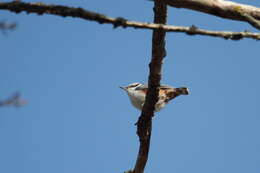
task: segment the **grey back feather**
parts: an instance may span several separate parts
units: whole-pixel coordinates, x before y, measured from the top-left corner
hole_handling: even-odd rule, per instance
[[[142,84],[144,85],[141,85],[137,87],[136,86],[136,90],[141,90],[148,89],[148,85],[146,84]],[[174,88],[172,86],[166,85],[162,85],[158,88],[167,89]]]

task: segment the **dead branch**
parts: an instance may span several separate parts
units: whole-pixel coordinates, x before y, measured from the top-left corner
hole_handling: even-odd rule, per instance
[[[225,0],[162,0],[166,3],[171,6],[178,8],[184,8],[202,12],[228,19],[237,20],[247,22],[253,26],[254,27],[260,30],[260,8],[257,8],[257,7],[244,4],[236,3],[231,1]]]
[[[0,22],[0,30],[4,33],[6,33],[6,31],[11,30],[12,30],[16,29],[17,25],[16,23],[12,22],[13,23],[9,22]]]
[[[12,96],[4,100],[0,101],[0,107],[7,106],[11,106],[20,107],[26,104],[27,102],[27,101],[21,98],[21,96],[20,92],[15,92]]]
[[[17,13],[24,11],[28,13],[36,13],[40,15],[45,14],[49,14],[56,15],[64,17],[68,16],[75,17],[87,20],[99,22],[101,24],[106,23],[111,24],[115,27],[121,26],[122,28],[129,27],[147,29],[160,29],[169,32],[179,32],[186,33],[192,35],[201,35],[217,37],[228,39],[237,40],[244,38],[250,38],[258,40],[260,39],[260,33],[244,32],[218,31],[212,31],[200,29],[196,27],[192,27],[174,26],[160,24],[150,23],[146,23],[131,21],[125,19],[120,17],[116,18],[107,17],[105,15],[93,12],[80,8],[76,8],[63,6],[53,5],[47,5],[40,3],[33,3],[15,2],[1,3],[0,1],[0,9],[7,10]]]
[[[160,85],[161,75],[161,71],[163,60],[166,55],[165,44],[165,39],[166,31],[159,29],[153,30],[152,45],[152,57],[151,61],[149,65],[150,70],[148,82],[148,90],[145,102],[142,111],[141,115],[138,120],[137,125],[137,135],[138,133],[140,143],[138,155],[135,167],[133,173],[143,173],[148,157],[149,152],[150,142],[152,127],[152,118],[154,114],[155,104],[157,104],[159,91],[158,88]],[[166,24],[167,20],[167,8],[166,4],[161,1],[155,1],[154,6],[154,23]]]

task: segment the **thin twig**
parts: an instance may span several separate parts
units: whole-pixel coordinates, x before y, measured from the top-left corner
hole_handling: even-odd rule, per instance
[[[5,35],[7,31],[10,30],[15,30],[17,26],[17,24],[13,22],[0,22],[0,29]]]
[[[166,31],[159,29],[153,30],[152,45],[152,58],[150,64],[149,63],[150,70],[148,82],[148,90],[145,102],[142,111],[141,115],[138,120],[137,125],[137,135],[138,133],[140,143],[138,155],[133,173],[143,173],[148,159],[149,150],[152,127],[152,118],[154,114],[155,104],[157,104],[159,91],[158,88],[160,85],[161,75],[161,71],[164,57],[166,56],[165,43],[165,39]],[[167,20],[167,8],[166,4],[159,0],[154,2],[154,23],[166,24]]]
[[[0,1],[0,9],[4,10],[8,10],[12,12],[19,13],[23,11],[29,13],[36,13],[40,15],[45,14],[49,14],[56,15],[64,17],[70,16],[71,17],[75,17],[87,20],[99,22],[101,24],[105,23],[112,24],[115,28],[120,26],[124,28],[129,27],[147,29],[159,29],[163,30],[167,32],[180,32],[192,35],[201,35],[217,37],[228,39],[237,40],[244,38],[250,38],[260,40],[260,33],[244,32],[219,31],[210,31],[192,27],[175,26],[159,24],[130,21],[121,17],[115,18],[105,16],[105,15],[93,12],[80,8],[76,8],[64,6],[56,5],[46,5],[42,3],[31,3],[17,2],[1,3]]]
[[[252,16],[242,12],[241,13],[240,12],[241,16],[245,17],[248,22],[249,23],[256,28],[260,30],[260,20],[258,20],[253,17]]]
[[[21,98],[21,96],[20,92],[15,92],[13,95],[8,98],[4,100],[0,101],[0,107],[7,106],[11,106],[20,107],[26,104],[27,102],[27,101]]]

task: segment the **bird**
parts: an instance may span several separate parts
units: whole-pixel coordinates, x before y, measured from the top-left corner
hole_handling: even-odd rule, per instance
[[[155,112],[159,112],[162,108],[164,108],[167,103],[169,103],[169,101],[175,98],[180,95],[187,95],[190,93],[189,92],[188,88],[184,87],[176,88],[166,85],[160,85],[159,88],[159,99],[155,105]],[[128,95],[131,102],[134,107],[142,111],[142,108],[144,104],[146,95],[148,90],[148,85],[135,82],[136,83],[129,84],[128,86],[124,87],[120,86],[120,88],[127,92]]]

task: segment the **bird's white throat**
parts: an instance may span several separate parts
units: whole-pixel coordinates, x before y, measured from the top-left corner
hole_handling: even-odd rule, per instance
[[[129,97],[131,102],[134,107],[140,110],[142,110],[142,107],[145,101],[145,94],[141,92],[137,91],[133,88],[129,88],[127,91]]]

